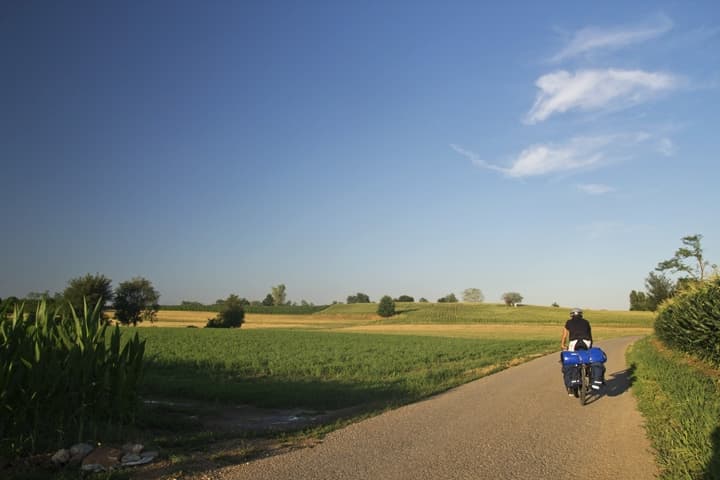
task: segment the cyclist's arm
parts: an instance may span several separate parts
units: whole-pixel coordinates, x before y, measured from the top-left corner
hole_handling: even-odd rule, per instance
[[[568,339],[569,335],[569,330],[566,328],[564,328],[561,340],[561,349],[564,350],[566,349],[566,340]]]

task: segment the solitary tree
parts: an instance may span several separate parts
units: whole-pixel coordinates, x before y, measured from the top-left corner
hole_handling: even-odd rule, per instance
[[[419,300],[420,303],[427,303],[429,302],[426,298],[422,297]]]
[[[243,299],[232,293],[223,303],[222,309],[215,318],[209,319],[206,325],[206,328],[240,328],[244,321],[244,316]]]
[[[690,280],[704,280],[707,267],[717,268],[716,265],[712,265],[704,259],[703,252],[701,245],[702,234],[696,234],[694,235],[686,236],[681,239],[684,246],[680,248],[676,251],[674,256],[670,259],[659,263],[655,270],[661,272],[669,271],[673,273],[685,272]]]
[[[271,293],[268,293],[262,303],[263,306],[272,306],[274,305],[274,301],[273,297]]]
[[[70,304],[77,313],[83,312],[84,302],[87,302],[88,308],[91,309],[100,301],[103,308],[107,302],[112,302],[113,298],[113,293],[111,285],[111,280],[103,275],[99,274],[92,275],[88,273],[84,276],[71,279],[68,284],[63,293],[64,300]]]
[[[386,295],[381,298],[381,299],[378,305],[377,313],[382,317],[389,317],[395,314],[395,304],[393,300],[390,296]]]
[[[115,317],[123,324],[128,324],[132,323],[135,326],[138,322],[147,321],[153,322],[159,307],[158,302],[160,295],[149,280],[141,277],[136,277],[131,280],[120,283],[116,290],[114,306],[115,312]]]
[[[502,295],[503,302],[508,306],[515,306],[523,301],[523,296],[517,292],[507,292]]]
[[[464,302],[478,303],[484,301],[484,296],[481,290],[477,288],[468,288],[463,291],[462,297]]]
[[[284,284],[280,284],[271,288],[271,295],[273,300],[273,304],[279,306],[284,305],[286,301],[286,287]]]

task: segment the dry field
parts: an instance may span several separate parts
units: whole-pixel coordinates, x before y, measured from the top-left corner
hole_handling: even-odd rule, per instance
[[[308,330],[319,330],[376,334],[416,335],[461,338],[484,338],[493,339],[508,338],[559,339],[562,332],[562,326],[527,324],[383,324],[379,317],[370,315],[361,317],[354,315],[349,317],[317,315],[290,315],[246,314],[243,329],[251,329],[294,328]],[[162,310],[157,313],[157,320],[152,323],[140,323],[141,327],[204,327],[208,320],[217,314],[212,312],[175,311]],[[629,335],[638,335],[642,336],[652,333],[652,328],[607,326],[597,325],[593,329],[595,339],[600,340]]]

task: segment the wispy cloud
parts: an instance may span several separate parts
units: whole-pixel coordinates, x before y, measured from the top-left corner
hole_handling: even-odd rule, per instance
[[[626,133],[591,136],[579,136],[562,143],[546,143],[532,145],[524,149],[506,166],[495,164],[482,159],[475,153],[455,144],[450,145],[453,150],[470,160],[475,166],[496,171],[512,178],[522,178],[571,173],[602,167],[612,162],[629,158],[655,144],[658,136],[645,132]],[[587,193],[600,194],[612,191],[610,186],[590,184],[577,187]]]
[[[607,185],[601,184],[579,184],[577,186],[578,190],[591,195],[601,195],[609,193],[615,190],[614,188]]]
[[[642,24],[610,28],[587,27],[575,32],[568,44],[559,52],[551,58],[551,62],[558,62],[600,50],[611,50],[646,41],[664,34],[673,28],[673,21],[663,13],[649,19]]]
[[[629,106],[649,100],[659,93],[676,88],[681,81],[676,76],[664,73],[632,70],[605,69],[607,70],[583,70],[573,73],[563,70],[541,76],[536,82],[539,92],[535,103],[524,119],[527,124],[534,124],[545,120],[554,114],[575,110],[590,111]]]
[[[500,172],[507,176],[514,178],[520,178],[545,175],[555,173],[573,171],[588,168],[598,164],[604,159],[602,148],[612,141],[613,136],[598,136],[596,137],[577,137],[564,144],[536,144],[525,149],[514,159],[509,167],[499,166],[480,159],[476,154],[456,145],[450,145],[455,151],[471,160],[476,166]]]

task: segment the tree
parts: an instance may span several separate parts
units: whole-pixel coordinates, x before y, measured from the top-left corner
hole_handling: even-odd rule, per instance
[[[348,304],[359,303],[370,303],[370,299],[369,296],[363,293],[358,292],[356,295],[352,295],[347,297],[347,302]]]
[[[394,301],[399,302],[405,302],[412,303],[414,302],[414,298],[411,296],[405,295],[401,295]]]
[[[656,311],[659,305],[664,301],[674,295],[675,291],[675,287],[672,281],[664,275],[650,272],[645,281],[647,296],[646,295],[648,309],[652,311]]]
[[[686,236],[681,239],[683,246],[679,248],[671,259],[658,263],[655,270],[661,272],[669,271],[672,273],[678,273],[683,272],[687,274],[689,279],[702,281],[705,277],[706,268],[711,267],[716,270],[717,265],[712,265],[704,259],[703,252],[701,245],[702,234],[696,234],[694,235]]]
[[[522,302],[523,296],[517,292],[507,292],[502,295],[503,300],[507,306],[515,306]]]
[[[265,306],[272,306],[274,305],[274,301],[273,297],[271,293],[268,293],[264,300],[262,301],[262,305]]]
[[[84,308],[84,302],[87,302],[88,308],[91,309],[100,301],[103,308],[106,303],[113,301],[113,293],[111,285],[111,280],[103,275],[98,274],[92,275],[88,273],[84,276],[71,279],[68,284],[63,293],[64,298],[74,309],[78,313],[83,312]]]
[[[438,303],[454,303],[458,302],[458,300],[454,294],[455,293],[451,293],[437,300]]]
[[[551,306],[557,308],[559,308],[559,304],[557,302],[553,302]]]
[[[149,280],[141,277],[136,277],[128,281],[120,283],[116,290],[114,306],[116,319],[121,323],[126,325],[132,323],[135,327],[138,322],[147,321],[153,322],[159,307],[158,302],[160,295]]]
[[[477,288],[468,288],[463,291],[462,298],[463,296],[463,302],[479,303],[484,301],[484,296],[481,290]]]
[[[208,320],[205,328],[240,328],[244,321],[244,314],[243,299],[232,293],[223,303],[223,307],[216,317]]]
[[[629,311],[645,311],[650,310],[648,303],[648,299],[646,293],[641,291],[631,290],[629,297],[630,306]]]
[[[395,313],[395,304],[393,300],[390,296],[386,295],[381,298],[381,299],[378,305],[377,313],[382,317],[392,317]]]
[[[419,300],[420,303],[428,303],[428,300],[426,298],[422,297]]]
[[[280,306],[285,304],[286,300],[286,287],[284,284],[280,284],[271,288],[271,294],[273,299],[274,305]]]

